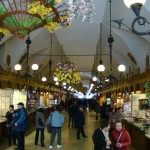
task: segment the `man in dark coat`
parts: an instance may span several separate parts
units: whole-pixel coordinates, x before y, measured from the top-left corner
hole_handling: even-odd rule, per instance
[[[80,137],[80,132],[82,134],[83,138],[87,138],[89,136],[86,136],[84,131],[84,127],[83,127],[85,123],[85,118],[83,110],[84,109],[80,106],[78,111],[77,114],[76,122],[77,132],[77,139],[80,140],[81,140]]]
[[[15,134],[18,141],[18,147],[17,147],[13,149],[20,150],[24,150],[24,145],[25,141],[24,136],[25,136],[25,132],[27,129],[28,124],[27,123],[27,112],[25,108],[23,103],[21,102],[19,103],[18,104],[18,110],[15,111],[17,112],[15,112],[13,121],[14,123],[14,129],[13,129]]]

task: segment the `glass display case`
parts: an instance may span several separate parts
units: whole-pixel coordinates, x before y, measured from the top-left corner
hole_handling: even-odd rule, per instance
[[[5,117],[7,110],[8,112],[9,107],[12,103],[12,100],[13,90],[9,89],[5,90],[4,89],[0,89],[0,115],[1,119],[3,117]]]

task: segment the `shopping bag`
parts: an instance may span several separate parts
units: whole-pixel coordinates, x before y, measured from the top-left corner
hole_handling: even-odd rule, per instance
[[[52,128],[50,123],[48,123],[47,126],[47,132],[50,133],[51,133]]]

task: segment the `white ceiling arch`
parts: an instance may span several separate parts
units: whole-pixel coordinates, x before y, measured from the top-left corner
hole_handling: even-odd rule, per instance
[[[92,0],[95,5],[95,9],[93,15],[92,23],[88,22],[83,22],[78,19],[73,19],[71,28],[60,29],[53,34],[53,48],[52,55],[61,55],[62,44],[63,46],[63,53],[66,54],[65,60],[69,60],[77,65],[81,76],[82,82],[87,88],[89,83],[90,85],[92,74],[93,67],[94,61],[98,65],[99,57],[94,57],[97,55],[96,51],[99,51],[96,46],[99,40],[100,28],[100,23],[104,24],[103,25],[102,36],[103,34],[102,43],[102,49],[103,57],[102,55],[103,62],[106,67],[106,71],[102,74],[105,76],[109,74],[110,63],[109,60],[109,45],[107,39],[109,36],[109,0]],[[150,36],[145,36],[141,37],[134,34],[131,31],[124,27],[119,28],[112,22],[112,35],[114,38],[114,42],[112,47],[113,57],[113,73],[119,76],[119,73],[116,67],[121,63],[125,64],[127,69],[125,73],[129,73],[129,67],[131,67],[133,71],[140,68],[141,72],[145,72],[145,59],[147,55],[150,55]],[[29,60],[29,65],[36,62],[40,65],[43,64],[38,73],[42,73],[45,76],[48,72],[48,68],[49,56],[35,56],[38,55],[49,55],[51,35],[45,28],[41,28],[34,31],[30,34],[31,40],[32,42],[30,46],[30,54],[36,54],[34,55],[30,55]],[[11,35],[9,36],[5,36],[0,43],[0,48],[1,60],[0,64],[5,68],[6,61],[7,55],[11,55],[11,64],[12,72],[14,66],[26,52],[26,46],[25,41],[27,37],[22,41],[15,37]],[[131,26],[132,21],[135,17],[134,13],[124,5],[123,0],[112,0],[112,20],[124,18],[124,22],[127,26]],[[147,0],[146,5],[141,9],[141,14],[148,18],[149,18],[150,14],[150,10],[149,8],[150,4],[150,0]],[[130,52],[135,59],[138,65],[134,65],[127,55]],[[60,60],[60,56],[52,56],[53,66],[55,61]],[[26,61],[24,61],[23,65],[25,70]],[[97,61],[93,60],[97,58]],[[1,57],[4,56],[4,58]]]

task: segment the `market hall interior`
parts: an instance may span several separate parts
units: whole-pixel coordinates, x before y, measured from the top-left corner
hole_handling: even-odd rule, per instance
[[[62,128],[62,147],[58,149],[63,150],[94,150],[94,144],[93,146],[92,136],[94,132],[95,129],[99,127],[100,123],[99,118],[97,121],[95,117],[95,112],[92,110],[88,110],[88,108],[85,112],[85,117],[86,119],[84,128],[85,130],[85,134],[89,137],[85,139],[84,139],[81,137],[82,140],[77,140],[76,137],[76,129],[71,127],[68,127],[68,112],[63,111],[62,113],[65,119],[65,122]],[[47,131],[45,128],[45,147],[41,147],[40,144],[40,140],[38,144],[39,145],[34,145],[35,135],[35,130],[33,129],[26,135],[25,140],[25,150],[41,150],[41,149],[45,150],[49,149],[50,141],[50,135]],[[15,146],[8,147],[8,143],[5,138],[0,143],[0,150],[13,150]],[[55,139],[54,147],[53,145],[53,150],[58,150],[56,140],[57,142],[57,136]],[[137,150],[132,145],[130,150]]]

